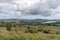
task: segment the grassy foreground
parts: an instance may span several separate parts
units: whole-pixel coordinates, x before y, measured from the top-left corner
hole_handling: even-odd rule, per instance
[[[42,25],[35,26],[37,25],[33,26],[27,25],[21,25],[23,26],[12,27],[10,31],[6,29],[8,28],[4,27],[0,27],[0,40],[60,40],[60,26],[40,26]]]

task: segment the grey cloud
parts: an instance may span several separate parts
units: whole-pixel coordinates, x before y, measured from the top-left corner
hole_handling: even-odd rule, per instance
[[[19,17],[23,15],[33,15],[34,16],[34,15],[41,15],[46,17],[46,16],[49,16],[52,15],[53,13],[57,13],[54,10],[57,10],[57,8],[60,9],[58,8],[60,6],[60,0],[43,0],[43,1],[42,0],[40,2],[37,3],[34,3],[33,5],[32,4],[30,6],[28,5],[27,4],[29,4],[29,2],[27,1],[28,3],[27,3],[25,5],[24,0],[22,1],[22,3],[19,3],[19,6],[18,3],[15,4],[13,4],[16,1],[17,2],[18,0],[0,0],[0,2],[1,4],[0,4],[0,14],[3,13],[3,15],[7,15],[8,14],[8,15],[12,15],[12,17]],[[59,11],[56,11],[60,13]],[[20,0],[18,1],[21,2]],[[9,3],[11,3],[10,5]],[[53,10],[51,10],[52,8]],[[19,15],[20,13],[21,15]],[[8,3],[6,4],[6,3]],[[38,1],[38,0],[37,1]],[[44,2],[43,1],[44,1]],[[17,14],[18,14],[18,15]],[[10,16],[9,16],[10,17]]]
[[[11,3],[15,0],[0,0],[0,3]]]
[[[51,7],[50,8],[56,9],[59,5],[60,7],[60,0],[47,0],[47,4]]]
[[[45,16],[49,16],[53,14],[53,11],[54,10],[58,8],[60,5],[60,0],[45,0],[46,2],[41,1],[41,2],[36,4],[32,6],[31,7],[31,8],[24,11],[23,14],[25,13],[26,15],[30,14],[28,15],[40,15]],[[50,9],[54,9],[52,10]],[[30,11],[27,11],[28,10]]]
[[[23,14],[24,14],[28,15],[26,14],[33,15],[37,15],[48,16],[52,14],[50,14],[51,10],[50,11],[49,7],[47,3],[41,3],[43,2],[39,3],[38,3],[32,6],[23,12]]]

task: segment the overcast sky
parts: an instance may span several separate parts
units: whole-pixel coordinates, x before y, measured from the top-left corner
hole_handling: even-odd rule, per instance
[[[60,0],[0,0],[0,18],[18,18],[31,19],[60,19]]]

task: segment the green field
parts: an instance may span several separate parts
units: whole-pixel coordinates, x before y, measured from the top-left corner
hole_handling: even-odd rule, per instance
[[[42,24],[38,25],[31,24],[33,25],[27,24],[25,25],[24,23],[24,25],[16,23],[4,22],[0,22],[0,40],[60,40],[60,25],[53,25],[55,24],[50,25],[46,24],[47,25],[40,25]]]
[[[18,26],[18,25],[10,27],[11,25],[7,27],[0,27],[0,40],[60,40],[60,26],[50,26],[46,25],[48,26],[38,25],[34,25],[36,26],[32,25],[33,26],[29,25],[22,25]]]

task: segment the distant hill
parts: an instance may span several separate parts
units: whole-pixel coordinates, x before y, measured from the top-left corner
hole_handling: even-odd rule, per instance
[[[0,21],[9,22],[13,22],[23,24],[60,24],[60,19],[49,20],[47,19],[0,19]]]

